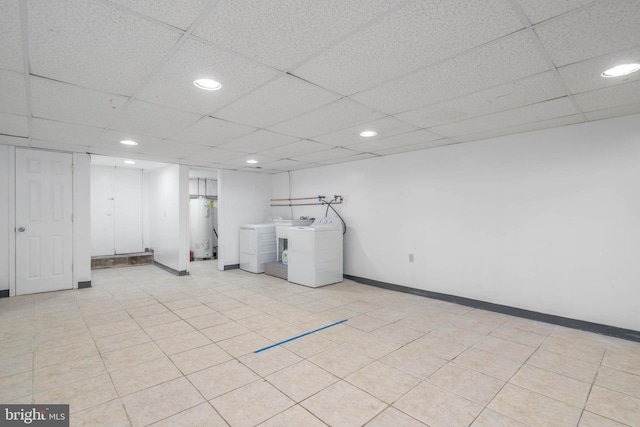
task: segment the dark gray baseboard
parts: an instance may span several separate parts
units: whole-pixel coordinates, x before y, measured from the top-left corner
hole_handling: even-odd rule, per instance
[[[91,286],[91,281],[81,281],[83,282],[78,282],[78,289],[83,289],[92,287]]]
[[[382,282],[356,276],[344,275],[345,278],[363,284],[444,301],[523,318],[575,329],[614,337],[631,341],[640,342],[640,331],[627,329],[596,323],[537,312],[463,297],[435,292]]]
[[[231,265],[225,265],[224,268],[225,272],[227,270],[239,269],[239,264],[233,264]]]
[[[153,264],[160,268],[177,276],[184,276],[188,274],[187,270],[179,271],[177,270],[162,264],[156,261],[153,261]]]
[[[0,290],[0,298],[9,297],[9,290],[7,289],[5,290]]]

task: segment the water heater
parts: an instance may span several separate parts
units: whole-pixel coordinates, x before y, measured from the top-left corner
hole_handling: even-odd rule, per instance
[[[214,224],[215,208],[214,201],[202,198],[190,199],[190,250],[192,251],[194,258],[212,258],[217,251],[217,239],[214,233]]]

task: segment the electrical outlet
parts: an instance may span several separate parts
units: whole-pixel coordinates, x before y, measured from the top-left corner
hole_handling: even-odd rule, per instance
[[[409,262],[412,263],[414,262],[414,254],[410,253],[409,256]]]

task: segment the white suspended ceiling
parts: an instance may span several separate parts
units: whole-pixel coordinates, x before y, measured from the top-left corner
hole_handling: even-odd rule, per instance
[[[322,0],[2,0],[0,8],[0,143],[216,168],[274,173],[435,147],[640,112],[640,73],[605,80],[599,73],[619,63],[640,61],[640,0]],[[192,85],[196,78],[211,78],[223,84],[219,91],[204,91]],[[358,136],[364,129],[378,132],[372,139]],[[121,146],[121,139],[134,139],[138,146]],[[248,158],[259,161],[254,167],[245,163]]]

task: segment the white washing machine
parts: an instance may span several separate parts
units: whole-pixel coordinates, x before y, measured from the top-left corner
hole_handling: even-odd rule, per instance
[[[343,281],[343,232],[340,218],[318,218],[309,226],[288,228],[288,281],[311,287],[318,287]]]
[[[240,255],[239,265],[240,269],[254,273],[263,273],[265,270],[265,263],[276,261],[276,237],[275,224],[249,224],[241,226],[239,234],[239,247]]]

